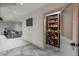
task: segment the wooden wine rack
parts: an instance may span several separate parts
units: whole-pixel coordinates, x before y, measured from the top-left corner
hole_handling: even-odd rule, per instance
[[[56,14],[52,15],[46,16],[46,43],[53,46],[58,47],[60,47],[60,14]]]

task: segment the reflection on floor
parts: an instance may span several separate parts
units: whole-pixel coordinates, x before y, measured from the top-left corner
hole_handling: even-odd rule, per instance
[[[3,56],[59,56],[60,54],[60,53],[59,49],[48,47],[46,49],[42,49],[38,48],[37,47],[32,45],[33,44],[30,44],[23,46],[12,49],[8,51],[0,52],[0,55]]]

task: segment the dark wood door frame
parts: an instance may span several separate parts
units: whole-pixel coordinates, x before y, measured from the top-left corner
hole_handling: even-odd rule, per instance
[[[79,3],[78,5],[78,45],[79,43]],[[78,48],[78,57],[79,55],[79,46]]]

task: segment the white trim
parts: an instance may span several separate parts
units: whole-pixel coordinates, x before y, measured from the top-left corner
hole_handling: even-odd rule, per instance
[[[56,11],[58,12],[55,12],[45,15],[46,16],[57,14],[61,13],[61,11]]]
[[[44,30],[43,34],[44,42],[44,47],[46,48],[47,47],[46,42],[46,16],[57,14],[60,14],[62,12],[60,11],[56,11],[58,12],[54,12],[44,15]]]

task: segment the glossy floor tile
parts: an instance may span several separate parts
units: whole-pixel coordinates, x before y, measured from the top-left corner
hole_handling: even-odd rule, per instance
[[[49,46],[45,49],[41,49],[31,44],[27,44],[27,45],[15,48],[7,51],[1,52],[0,53],[1,56],[60,56],[60,53],[59,49],[53,47],[49,47]]]

